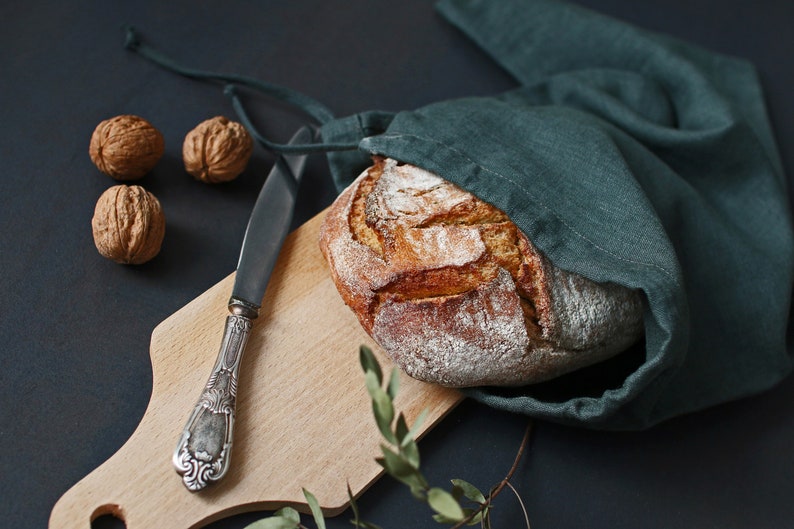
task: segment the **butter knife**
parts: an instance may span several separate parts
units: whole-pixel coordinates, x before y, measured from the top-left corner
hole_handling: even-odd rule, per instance
[[[244,238],[228,307],[230,312],[226,320],[225,329],[216,363],[180,437],[172,458],[173,465],[188,490],[195,492],[222,478],[229,469],[233,440],[239,368],[253,324],[258,315],[269,279],[290,226],[300,177],[303,173],[307,154],[285,155],[278,157],[260,192],[251,214]],[[310,143],[314,136],[311,128],[303,127],[290,140],[290,144]]]

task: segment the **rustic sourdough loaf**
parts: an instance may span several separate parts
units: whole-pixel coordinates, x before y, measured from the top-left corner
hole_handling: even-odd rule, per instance
[[[521,385],[543,381],[611,357],[637,341],[642,333],[642,300],[638,292],[613,284],[600,284],[554,267],[502,211],[428,171],[390,159],[374,158],[374,165],[359,176],[330,207],[321,230],[320,247],[329,264],[331,275],[345,303],[351,308],[366,331],[407,374],[421,380],[456,387],[487,385]]]

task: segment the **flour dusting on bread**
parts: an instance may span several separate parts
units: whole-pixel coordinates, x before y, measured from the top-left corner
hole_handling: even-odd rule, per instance
[[[542,381],[602,360],[630,347],[642,334],[642,303],[639,293],[614,284],[600,284],[554,267],[502,211],[423,168],[375,157],[374,164],[337,198],[329,209],[321,231],[320,245],[341,296],[358,318],[364,328],[407,374],[419,379],[454,387],[485,385],[521,385]]]

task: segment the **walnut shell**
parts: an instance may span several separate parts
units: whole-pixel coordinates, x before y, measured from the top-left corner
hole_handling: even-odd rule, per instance
[[[96,247],[101,255],[116,262],[124,264],[141,264],[150,260],[159,253],[165,233],[165,217],[158,199],[152,194],[140,186],[116,185],[106,190],[99,198],[92,221],[93,236]]]
[[[217,183],[230,181],[234,179],[245,170],[253,150],[253,142],[251,137],[244,127],[239,123],[231,121],[223,116],[217,116],[201,123],[186,135],[183,145],[183,160],[186,171],[197,179],[207,183]]]
[[[121,115],[103,121],[97,126],[92,135],[89,147],[89,154],[91,159],[100,171],[120,181],[136,180],[149,173],[164,154],[164,140],[162,134],[146,120],[140,117],[132,115]]]

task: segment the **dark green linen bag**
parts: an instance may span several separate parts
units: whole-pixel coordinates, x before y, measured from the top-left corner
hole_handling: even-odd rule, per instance
[[[438,9],[515,76],[521,87],[499,96],[445,101],[398,114],[366,113],[325,124],[322,131],[327,141],[349,141],[358,136],[362,153],[333,153],[329,157],[340,190],[367,165],[367,153],[382,154],[429,169],[502,209],[556,265],[598,281],[608,281],[643,290],[647,300],[644,343],[614,359],[543,384],[512,389],[476,388],[466,393],[490,406],[570,424],[613,429],[641,429],[670,417],[762,391],[780,381],[792,368],[792,353],[785,348],[794,266],[793,242],[785,179],[764,107],[761,89],[753,68],[745,62],[711,53],[564,3],[541,0],[443,0]]]
[[[370,111],[336,119],[318,102],[239,77],[207,75],[179,68],[148,49],[141,53],[182,74],[253,86],[305,109],[320,124],[321,142],[303,150],[326,153],[339,192],[368,166],[375,153],[427,168],[504,210],[555,265],[597,281],[619,283],[645,293],[645,341],[612,359],[541,384],[516,388],[471,388],[466,394],[493,407],[562,423],[600,429],[642,429],[668,418],[767,390],[791,372],[794,357],[785,344],[794,272],[794,245],[785,178],[765,110],[760,84],[751,65],[563,3],[549,0],[441,0],[438,10],[516,78],[517,88],[496,96],[448,100],[397,113]],[[252,129],[238,99],[232,97],[240,117]],[[254,134],[268,149],[288,150]]]

